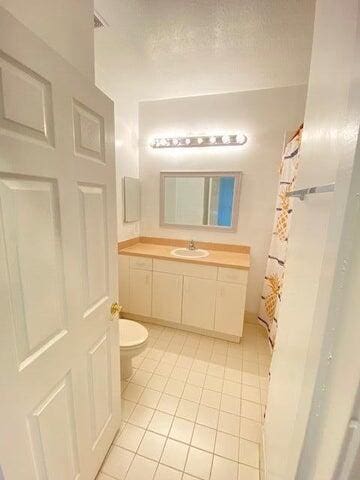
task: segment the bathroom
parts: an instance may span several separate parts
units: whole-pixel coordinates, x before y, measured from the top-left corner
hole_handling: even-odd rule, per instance
[[[0,351],[0,480],[354,480],[359,478],[360,364],[357,353],[360,267],[358,247],[360,232],[359,116],[360,1],[350,0],[197,0],[193,1],[125,0],[0,0]]]

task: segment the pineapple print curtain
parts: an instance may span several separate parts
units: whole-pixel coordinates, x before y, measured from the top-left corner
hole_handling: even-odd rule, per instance
[[[259,312],[258,319],[267,329],[271,346],[274,347],[277,329],[278,317],[285,266],[289,231],[292,212],[292,206],[293,198],[285,196],[287,192],[293,190],[297,175],[299,160],[299,152],[301,140],[302,128],[301,126],[290,142],[286,145],[281,164],[280,171],[280,178],[273,231],[269,253],[265,278]]]

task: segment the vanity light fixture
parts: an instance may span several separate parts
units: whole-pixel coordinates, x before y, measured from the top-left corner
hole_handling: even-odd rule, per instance
[[[236,134],[213,135],[205,136],[177,137],[154,138],[149,145],[153,148],[181,148],[198,147],[221,146],[243,146],[247,141],[247,136],[241,132]]]

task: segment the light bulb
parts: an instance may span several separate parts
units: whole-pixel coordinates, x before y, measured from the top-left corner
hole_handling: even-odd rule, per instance
[[[167,145],[167,140],[164,138],[163,137],[160,141],[160,145],[164,147],[165,146]]]
[[[218,139],[214,136],[211,136],[209,139],[209,140],[211,144],[215,144],[217,140]]]
[[[230,139],[229,135],[223,135],[222,137],[222,141],[225,145],[226,144],[230,143]]]
[[[237,134],[236,137],[236,141],[237,143],[242,145],[245,144],[247,139],[245,135],[243,134]]]
[[[190,145],[191,141],[189,138],[186,138],[185,140],[185,144],[188,145]]]
[[[179,144],[179,140],[177,138],[173,138],[175,139],[172,139],[172,143],[175,147],[176,146]]]
[[[198,137],[197,141],[200,146],[203,142],[203,138],[199,137]]]

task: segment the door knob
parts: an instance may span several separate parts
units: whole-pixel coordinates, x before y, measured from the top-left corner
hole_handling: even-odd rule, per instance
[[[117,316],[119,319],[123,307],[121,306],[116,302],[114,302],[111,306],[111,307],[110,311],[112,316],[115,317]]]

